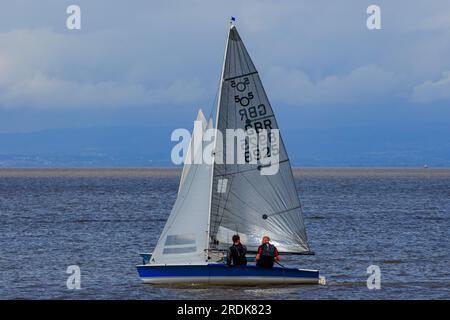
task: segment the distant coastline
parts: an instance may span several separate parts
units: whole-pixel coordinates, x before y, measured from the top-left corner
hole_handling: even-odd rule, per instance
[[[175,177],[181,175],[181,168],[169,167],[139,168],[134,168],[0,168],[0,177],[43,177],[47,176],[54,177],[120,177],[171,176]],[[450,176],[450,168],[441,167],[431,168],[409,167],[297,167],[293,169],[294,176]]]

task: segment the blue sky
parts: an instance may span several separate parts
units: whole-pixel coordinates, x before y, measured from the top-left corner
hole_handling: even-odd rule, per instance
[[[229,16],[236,16],[238,29],[258,69],[282,128],[345,128],[354,126],[423,128],[450,125],[450,2],[446,0],[422,1],[375,1],[355,0],[333,1],[122,1],[86,0],[70,1],[55,0],[27,1],[20,0],[0,5],[0,133],[25,132],[55,128],[78,128],[102,126],[152,126],[169,128],[190,127],[200,106],[209,114],[216,94]],[[82,29],[75,31],[66,30],[67,6],[74,3],[82,8]],[[381,30],[368,30],[366,26],[366,7],[375,3],[381,7]]]

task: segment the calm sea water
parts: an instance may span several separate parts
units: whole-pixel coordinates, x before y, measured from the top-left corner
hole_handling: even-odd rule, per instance
[[[297,187],[303,204],[308,235],[315,256],[301,256],[284,259],[284,264],[319,269],[327,280],[327,285],[283,287],[244,287],[226,288],[158,287],[141,284],[134,266],[141,262],[138,252],[148,251],[156,242],[175,200],[179,178],[177,170],[0,170],[0,299],[243,299],[450,299],[450,170],[296,170]],[[68,290],[66,286],[68,265],[78,265],[81,269],[81,290]],[[378,265],[381,269],[381,290],[369,290],[366,285],[368,265]]]

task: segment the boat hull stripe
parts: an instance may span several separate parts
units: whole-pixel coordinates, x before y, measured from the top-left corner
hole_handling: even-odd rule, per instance
[[[183,266],[163,266],[145,265],[137,266],[138,272],[144,283],[197,283],[240,284],[289,283],[318,283],[319,279],[319,272],[316,270],[304,270],[300,269],[275,267],[267,269],[254,266],[238,267],[229,267],[222,264],[218,265],[193,266],[191,265]]]

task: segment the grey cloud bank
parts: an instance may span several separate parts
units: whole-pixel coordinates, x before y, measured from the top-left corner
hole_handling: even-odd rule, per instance
[[[413,101],[424,103],[428,103],[436,101],[450,101],[450,71],[444,72],[443,71],[442,78],[435,81],[427,81],[424,83],[415,87],[414,88],[413,97]]]
[[[52,128],[72,128],[158,125],[170,130],[181,126],[190,128],[198,108],[202,107],[208,115],[215,98],[229,16],[236,16],[238,27],[259,71],[282,128],[293,130],[300,128],[342,128],[343,138],[352,141],[350,126],[369,126],[381,128],[403,126],[419,134],[433,127],[450,125],[450,2],[443,0],[410,2],[381,0],[376,2],[381,8],[382,30],[369,31],[366,26],[366,9],[374,1],[358,0],[332,1],[205,1],[98,1],[18,0],[3,4],[0,13],[0,132],[27,132]],[[82,9],[82,30],[69,31],[66,27],[66,7],[75,2]],[[429,138],[429,144],[440,148],[443,140]],[[299,141],[304,138],[294,136],[291,141]],[[0,149],[0,155],[8,152]]]
[[[430,84],[438,75],[450,71],[450,24],[449,19],[450,5],[449,1],[418,2],[414,4],[407,1],[379,1],[382,12],[382,30],[368,31],[365,25],[367,1],[318,2],[304,1],[232,1],[225,3],[206,1],[159,2],[153,1],[136,1],[131,5],[125,2],[95,1],[78,1],[82,11],[82,31],[69,31],[65,29],[65,1],[19,1],[21,5],[7,4],[3,11],[0,33],[0,108],[22,107],[31,108],[61,108],[151,106],[166,104],[192,104],[206,102],[215,92],[227,18],[231,13],[237,16],[239,25],[271,93],[278,103],[300,105],[358,103],[368,95],[389,97],[400,93],[415,102],[424,102],[447,99],[441,92],[446,79]]]

